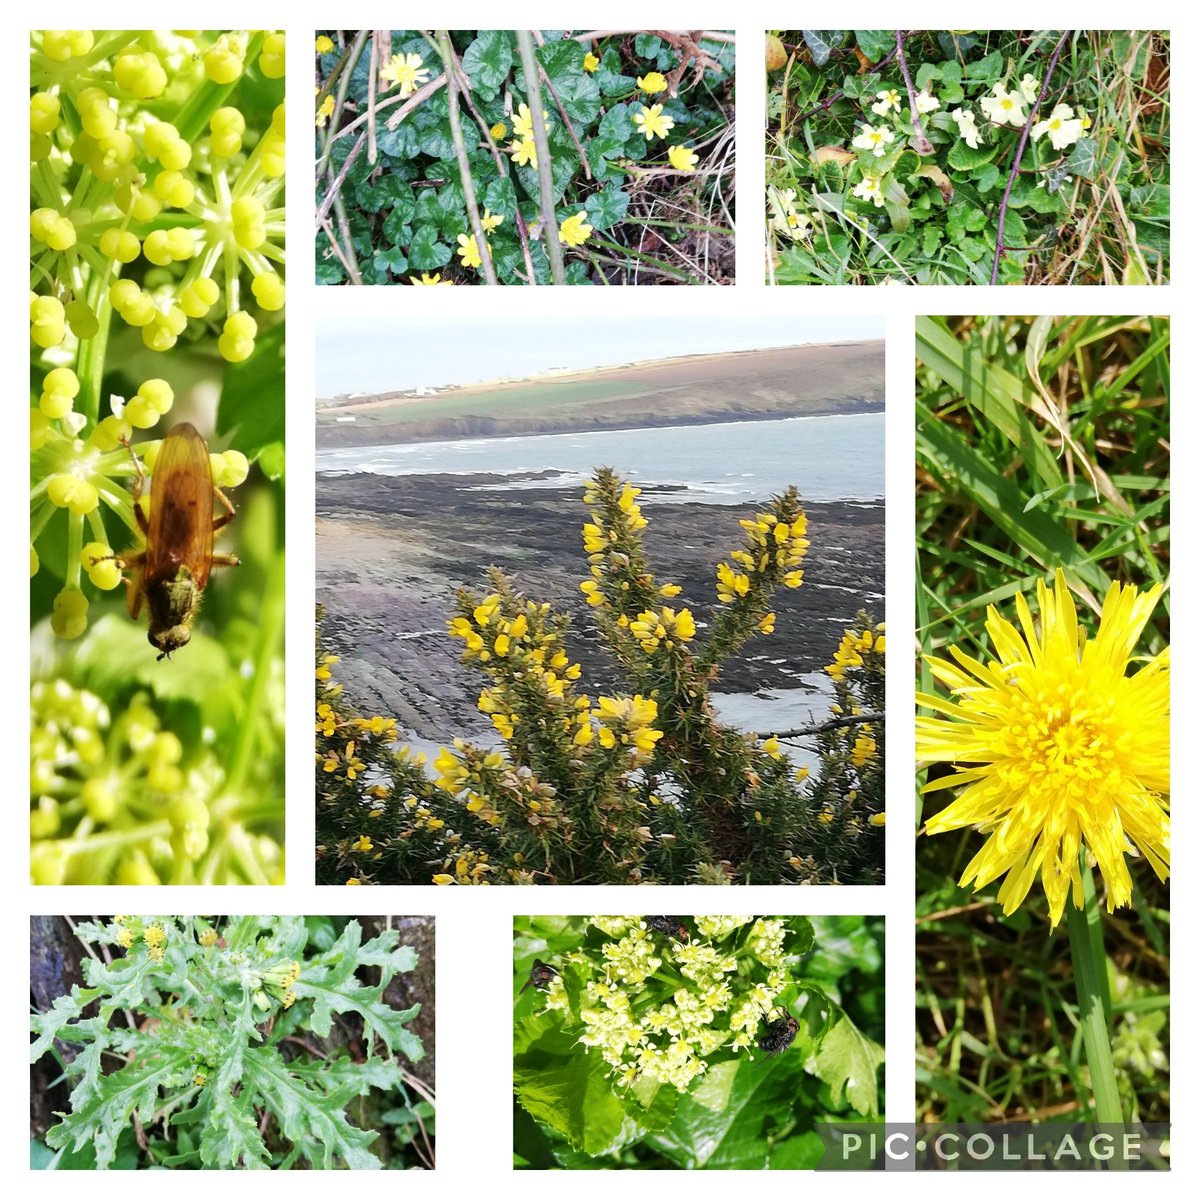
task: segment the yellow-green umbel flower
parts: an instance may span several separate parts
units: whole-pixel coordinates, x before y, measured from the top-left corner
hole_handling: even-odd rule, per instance
[[[187,35],[155,31],[66,31],[33,32],[30,71],[31,202],[31,337],[42,350],[107,338],[111,312],[139,332],[146,348],[162,353],[173,347],[192,321],[223,321],[219,351],[228,362],[242,361],[252,352],[261,316],[283,308],[284,169],[283,34],[269,31]],[[265,128],[250,130],[238,103],[247,63],[276,85],[279,103]],[[258,307],[260,319],[248,312],[248,298]]]
[[[1135,586],[1110,585],[1094,637],[1081,625],[1063,572],[1058,570],[1053,590],[1038,581],[1039,629],[1023,596],[1016,597],[1019,629],[989,606],[986,627],[996,655],[981,663],[952,646],[953,661],[929,659],[934,676],[952,698],[920,694],[917,701],[938,715],[917,718],[917,754],[920,761],[955,764],[957,771],[926,785],[925,792],[965,786],[956,800],[926,823],[928,834],[973,826],[989,836],[959,881],[979,889],[1004,875],[998,894],[1006,915],[1017,909],[1039,876],[1048,899],[1052,926],[1061,919],[1069,892],[1076,908],[1082,907],[1081,846],[1093,854],[1106,884],[1108,911],[1131,902],[1131,880],[1125,855],[1138,851],[1162,880],[1169,874],[1169,647],[1131,673],[1137,642],[1162,593],[1160,584],[1140,593]]]

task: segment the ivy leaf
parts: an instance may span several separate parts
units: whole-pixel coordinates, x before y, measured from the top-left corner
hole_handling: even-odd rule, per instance
[[[972,34],[955,33],[948,31],[939,31],[937,38],[943,53],[948,59],[963,61],[979,44],[979,38]]]
[[[452,250],[448,245],[437,240],[437,229],[431,225],[422,225],[416,229],[409,247],[409,265],[413,270],[424,271],[436,269],[446,265],[451,260]]]
[[[400,1012],[392,1008],[381,999],[386,982],[373,986],[360,983],[355,975],[361,938],[361,925],[351,920],[333,948],[306,966],[300,980],[292,986],[298,999],[309,998],[315,1002],[310,1026],[320,1036],[327,1036],[332,1028],[332,1013],[355,1012],[362,1018],[369,1052],[373,1052],[373,1037],[378,1036],[391,1054],[398,1048],[414,1063],[425,1055],[419,1038],[403,1026],[419,1012],[419,1005]],[[392,951],[384,975],[389,982],[396,970],[408,970],[416,960],[410,947]],[[368,947],[376,947],[380,939],[374,939]]]
[[[1074,176],[1086,179],[1092,179],[1096,173],[1098,158],[1098,146],[1095,139],[1088,137],[1082,137],[1074,144],[1067,162],[1067,169]]]
[[[801,30],[802,36],[811,54],[815,66],[822,68],[827,64],[834,49],[840,47],[844,40],[847,30]]]
[[[591,224],[598,230],[608,229],[623,219],[629,207],[630,197],[615,183],[610,182],[605,188],[588,196],[585,205]]]
[[[824,1036],[816,1053],[805,1066],[828,1085],[835,1105],[847,1104],[861,1115],[874,1116],[879,1113],[879,1101],[876,1073],[885,1056],[883,1048],[861,1032],[843,1012]]]
[[[462,64],[478,95],[485,100],[493,99],[506,79],[513,65],[513,53],[510,33],[505,30],[483,30],[462,55]]]
[[[855,36],[858,48],[870,63],[876,63],[890,52],[895,46],[895,33],[890,30],[855,30]]]

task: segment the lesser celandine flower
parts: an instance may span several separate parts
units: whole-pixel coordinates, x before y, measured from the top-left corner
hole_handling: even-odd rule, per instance
[[[989,606],[986,625],[996,656],[982,663],[952,646],[953,661],[929,659],[933,674],[954,698],[919,694],[918,701],[939,715],[917,718],[917,751],[920,761],[956,764],[957,772],[926,785],[926,792],[967,785],[956,800],[926,823],[928,834],[973,826],[990,836],[963,873],[959,884],[980,888],[1005,875],[997,896],[1008,915],[1021,904],[1039,874],[1048,899],[1052,927],[1060,921],[1070,891],[1075,908],[1082,908],[1081,845],[1094,857],[1106,884],[1108,911],[1131,902],[1131,880],[1125,854],[1139,852],[1162,880],[1169,874],[1169,648],[1152,657],[1135,659],[1135,646],[1162,593],[1161,584],[1144,592],[1113,582],[1106,596],[1094,638],[1080,625],[1064,573],[1058,570],[1053,589],[1038,581],[1039,628],[1023,596],[1016,596],[1019,629]]]
[[[578,246],[584,243],[593,231],[593,227],[586,220],[587,213],[583,209],[561,222],[559,232],[559,241],[569,246]]]
[[[637,77],[637,85],[639,89],[647,94],[657,94],[667,89],[667,80],[660,72],[654,71],[643,77]]]
[[[398,95],[403,98],[409,96],[429,80],[430,70],[424,67],[422,58],[414,53],[393,55],[391,60],[379,70],[380,78],[399,89]]]
[[[652,106],[642,106],[640,112],[634,114],[633,120],[639,131],[646,139],[648,143],[655,138],[666,138],[675,123],[672,117],[663,113],[663,107],[660,103]]]
[[[668,160],[675,169],[685,172],[693,172],[699,159],[698,155],[688,147],[681,145],[668,147]]]

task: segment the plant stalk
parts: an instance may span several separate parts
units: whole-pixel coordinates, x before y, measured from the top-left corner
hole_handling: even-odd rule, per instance
[[[538,67],[531,32],[527,30],[517,30],[516,36],[524,74],[532,127],[536,149],[543,239],[550,266],[552,282],[556,285],[566,284],[562,248],[559,240],[558,223],[555,216],[550,152],[543,117],[542,97]]]

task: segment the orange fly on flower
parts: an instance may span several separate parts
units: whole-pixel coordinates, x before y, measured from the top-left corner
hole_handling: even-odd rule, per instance
[[[138,472],[133,491],[134,512],[145,539],[144,548],[120,556],[132,573],[128,583],[128,606],[131,617],[137,619],[144,601],[149,611],[149,642],[159,650],[160,660],[189,642],[193,622],[213,566],[238,566],[237,558],[213,552],[214,533],[232,521],[235,509],[214,481],[207,443],[192,425],[182,422],[174,425],[161,445],[153,467],[150,519],[137,502],[145,482],[140,463],[134,458]],[[214,502],[224,510],[214,517]]]
[[[921,762],[954,764],[955,772],[926,784],[924,792],[963,787],[957,798],[925,824],[929,835],[971,826],[990,836],[959,879],[977,890],[1004,875],[998,894],[1006,915],[1018,908],[1039,875],[1049,903],[1052,927],[1060,922],[1069,890],[1075,907],[1082,907],[1081,845],[1093,856],[1106,884],[1108,910],[1130,903],[1132,885],[1125,855],[1140,852],[1161,880],[1169,874],[1170,650],[1148,657],[1134,656],[1138,640],[1160,597],[1161,584],[1142,591],[1113,582],[1106,596],[1095,637],[1081,625],[1062,570],[1057,570],[1053,590],[1038,581],[1039,628],[1023,596],[1016,596],[1019,629],[989,606],[986,627],[996,655],[982,663],[951,646],[952,661],[929,658],[934,678],[951,693],[951,699],[918,693],[917,702],[939,715],[917,717],[917,757]]]

